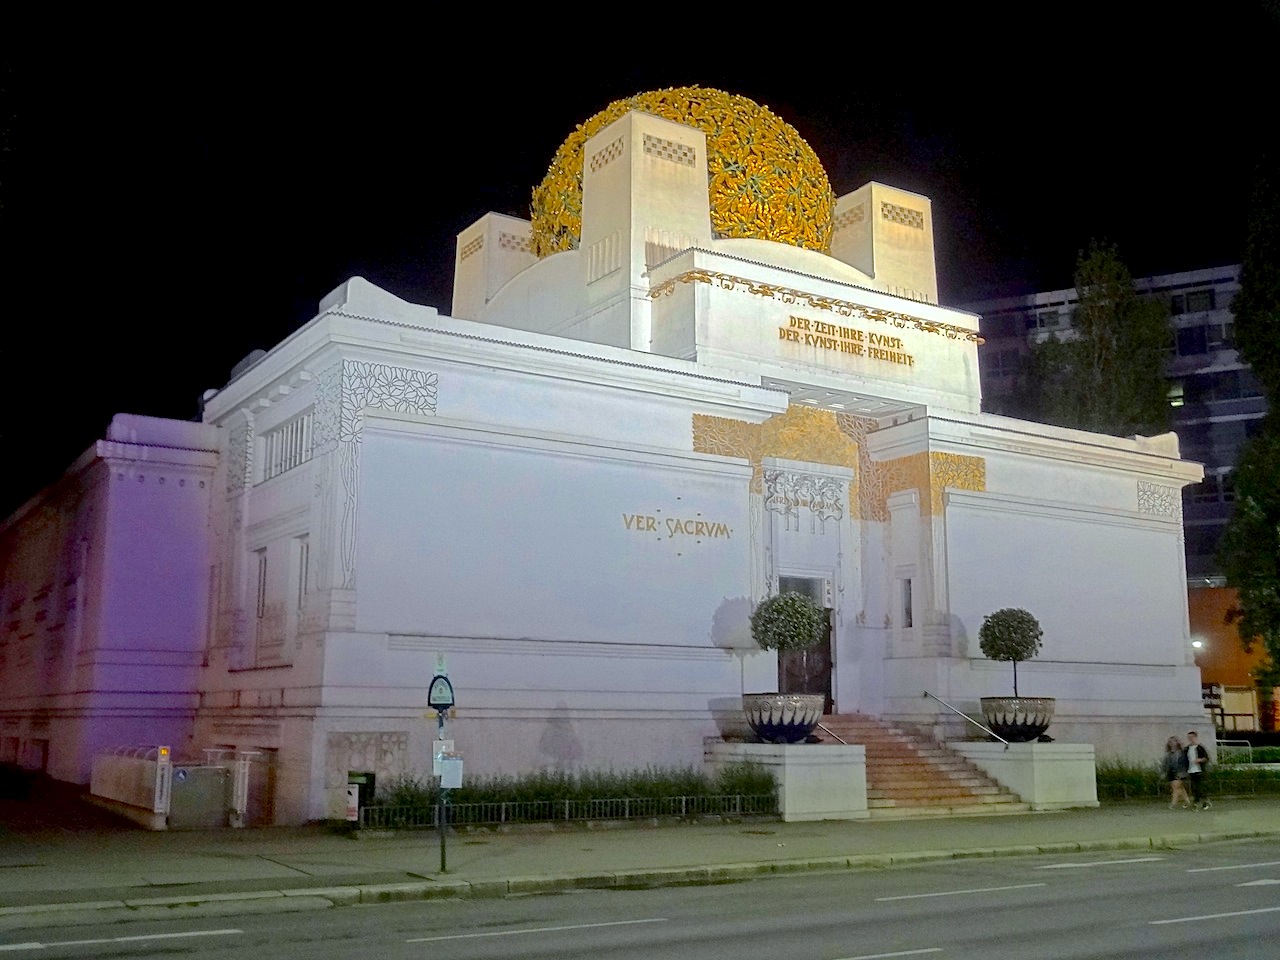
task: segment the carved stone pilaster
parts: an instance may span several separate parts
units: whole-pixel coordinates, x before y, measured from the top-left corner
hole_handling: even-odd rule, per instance
[[[338,513],[338,554],[342,567],[340,583],[342,589],[354,589],[357,499],[359,486],[359,446],[361,442],[364,411],[371,408],[433,416],[436,410],[438,377],[435,373],[363,361],[345,360],[321,373],[317,380],[315,417],[313,424],[313,456],[336,452],[336,470],[341,483],[341,507],[333,502],[331,510]],[[317,494],[337,498],[337,492],[318,487]],[[323,549],[318,552],[327,557],[332,551]]]

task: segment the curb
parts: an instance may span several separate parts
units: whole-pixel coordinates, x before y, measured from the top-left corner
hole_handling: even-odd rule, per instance
[[[1170,849],[1194,844],[1277,837],[1280,829],[1205,833],[1187,833],[1090,841],[1074,841],[949,850],[928,850],[823,858],[714,864],[704,866],[647,868],[580,874],[561,874],[485,880],[452,880],[306,888],[41,904],[0,907],[0,930],[5,920],[25,917],[122,910],[136,915],[151,910],[169,912],[176,908],[237,904],[256,901],[266,904],[277,903],[288,910],[413,901],[499,898],[575,889],[644,889],[670,886],[715,884],[778,875],[858,869],[878,869],[947,860],[1076,853],[1116,850]]]

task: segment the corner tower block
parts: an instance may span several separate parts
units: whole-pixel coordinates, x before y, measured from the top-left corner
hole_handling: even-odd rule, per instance
[[[831,255],[874,278],[877,288],[898,296],[932,304],[938,303],[931,201],[924,196],[875,182],[871,182],[837,200]]]
[[[706,136],[690,126],[633,111],[610,124],[586,142],[583,155],[583,209],[581,247],[589,312],[596,314],[592,326],[608,343],[650,351],[649,267],[691,246],[708,246],[712,238],[707,179]]]
[[[480,320],[489,302],[503,285],[537,261],[530,249],[530,221],[489,212],[459,234],[456,242],[452,315],[461,319]]]

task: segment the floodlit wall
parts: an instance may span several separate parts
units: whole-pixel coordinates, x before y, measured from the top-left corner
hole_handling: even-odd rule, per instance
[[[28,503],[0,528],[0,605],[6,613],[0,633],[0,735],[6,756],[65,781],[88,783],[94,753],[125,744],[166,741],[179,750],[190,746],[196,699],[196,674],[204,651],[209,561],[208,504],[216,451],[213,429],[204,425],[117,414],[104,438],[84,453],[59,482]]]

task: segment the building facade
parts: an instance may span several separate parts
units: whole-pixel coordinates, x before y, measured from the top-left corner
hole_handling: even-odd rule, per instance
[[[938,305],[929,199],[876,182],[836,199],[817,160],[789,126],[752,102],[715,91],[680,89],[619,101],[580,127],[558,152],[527,221],[490,214],[458,234],[452,316],[401,300],[357,277],[330,293],[313,319],[205,398],[203,428],[217,438],[207,498],[180,517],[154,517],[150,535],[203,537],[182,636],[201,639],[190,720],[174,717],[174,748],[255,754],[271,769],[273,817],[282,824],[342,815],[349,775],[422,775],[438,728],[425,700],[430,677],[444,663],[458,698],[448,729],[472,774],[698,764],[705,740],[732,726],[742,693],[779,688],[778,658],[753,646],[747,620],[756,601],[787,584],[823,597],[831,615],[827,683],[835,711],[875,714],[949,738],[969,736],[966,722],[925,693],[976,717],[980,697],[1011,692],[1010,667],[983,658],[976,637],[984,615],[1008,605],[1030,609],[1046,629],[1042,655],[1018,669],[1023,695],[1056,696],[1055,739],[1093,743],[1100,754],[1146,755],[1172,731],[1205,720],[1189,641],[1181,489],[1201,481],[1202,468],[1181,458],[1176,436],[1117,439],[982,413],[977,314]],[[53,682],[25,697],[4,687],[0,718],[23,742],[35,711],[57,714],[63,689]],[[7,606],[61,575],[53,552],[22,589],[7,586],[28,520],[21,514],[4,529]],[[6,636],[5,656],[26,649],[26,636]]]
[[[1167,373],[1173,424],[1183,457],[1204,464],[1205,478],[1182,491],[1189,586],[1222,586],[1221,572],[1215,558],[1218,543],[1229,519],[1234,498],[1229,477],[1244,443],[1259,430],[1268,405],[1260,385],[1235,348],[1231,304],[1239,288],[1239,264],[1134,279],[1136,293],[1167,305],[1171,326],[1170,358]],[[985,343],[980,350],[985,410],[1018,414],[1014,396],[1022,363],[1035,339],[1068,333],[1078,299],[1074,288],[971,303],[966,308],[981,314]]]

